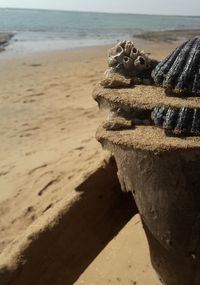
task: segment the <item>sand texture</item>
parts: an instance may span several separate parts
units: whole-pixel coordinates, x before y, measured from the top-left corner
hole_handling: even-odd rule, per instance
[[[158,278],[156,274],[152,269],[150,264],[150,260],[148,246],[147,242],[139,215],[135,215],[126,225],[120,233],[116,236],[114,240],[110,242],[94,261],[90,265],[84,273],[80,277],[75,284],[78,285],[86,285],[90,284],[103,285],[117,284],[138,285],[162,285]]]
[[[5,264],[2,277],[6,284],[6,279],[11,280],[9,284],[28,284],[26,279],[31,274],[34,278],[33,284],[45,284],[36,282],[36,277],[41,275],[45,266],[45,280],[52,280],[53,284],[63,284],[63,278],[68,278],[72,284],[102,249],[102,246],[91,256],[84,266],[75,273],[70,269],[68,275],[59,275],[68,264],[67,259],[61,253],[68,249],[58,246],[51,257],[51,251],[43,258],[41,272],[38,266],[41,249],[44,245],[44,252],[55,248],[55,244],[59,246],[59,237],[65,224],[65,220],[59,218],[61,212],[71,208],[74,200],[78,199],[75,190],[105,159],[105,154],[94,137],[96,129],[104,115],[99,112],[96,102],[90,99],[94,85],[102,79],[102,75],[106,67],[105,57],[108,47],[102,47],[47,54],[39,54],[10,58],[5,58],[2,52],[0,56],[1,69],[0,84],[0,130],[1,134],[0,149],[0,213],[1,217],[0,232],[1,270]],[[140,47],[148,52],[152,52],[152,56],[160,59],[178,44],[166,44],[162,46],[150,43],[146,49],[146,41],[140,41]],[[18,263],[21,253],[25,253],[27,263],[20,263],[22,267],[18,268]],[[48,268],[52,258],[58,259],[52,268],[53,272]],[[78,244],[78,249],[85,248],[86,240]],[[104,243],[104,247],[113,237],[111,233]],[[66,231],[63,240],[60,236],[60,245],[65,244]],[[59,224],[58,230],[52,235],[55,224]],[[94,217],[96,213],[94,209],[87,217]],[[74,237],[73,234],[68,242],[69,246]],[[83,261],[88,253],[83,251]],[[18,275],[18,283],[12,281]],[[98,222],[98,217],[94,222],[97,228]],[[24,264],[27,264],[27,270],[23,269]],[[19,272],[25,274],[20,278]],[[76,224],[78,224],[79,216],[77,216]],[[97,185],[99,180],[95,178]],[[88,201],[93,205],[92,200]],[[141,241],[140,246],[144,247]],[[75,257],[79,260],[75,252]],[[80,235],[79,231],[76,235]]]
[[[195,136],[188,137],[166,136],[164,130],[160,128],[152,126],[135,126],[135,128],[128,130],[107,131],[104,127],[99,127],[97,134],[97,138],[102,144],[106,140],[110,141],[115,144],[120,145],[125,145],[134,149],[143,149],[157,153],[180,151],[186,150],[187,152],[195,150],[199,151],[200,147],[200,140],[199,136],[195,137]]]
[[[100,146],[94,137],[95,131],[101,117],[96,104],[91,98],[91,94],[94,82],[98,81],[105,67],[105,62],[101,58],[107,49],[97,50],[86,50],[83,60],[81,53],[77,52],[19,58],[15,59],[1,59],[1,71],[0,82],[1,87],[0,94],[0,105],[1,145],[0,150],[1,154],[0,169],[0,213],[1,217],[0,230],[0,251],[20,233],[39,217],[46,214],[50,210],[72,190],[74,185],[102,159],[103,153]]]
[[[130,191],[133,193],[144,227],[150,248],[152,262],[156,270],[163,280],[163,284],[176,285],[182,284],[185,285],[191,284],[196,285],[200,284],[198,263],[193,264],[191,256],[191,249],[192,247],[195,259],[199,250],[199,227],[194,231],[194,221],[199,215],[200,194],[199,189],[200,151],[193,150],[190,146],[180,151],[171,152],[171,145],[169,145],[169,150],[159,155],[155,155],[155,151],[151,149],[146,150],[144,147],[140,149],[134,146],[142,140],[151,141],[146,134],[150,130],[146,128],[141,131],[144,138],[140,137],[140,133],[133,131],[132,136],[135,141],[131,147],[126,147],[125,141],[115,142],[120,135],[117,131],[114,138],[104,138],[102,143],[105,148],[113,153],[117,164],[119,180],[122,188],[126,193]],[[160,140],[154,131],[154,145],[156,137],[158,145]],[[126,133],[122,139],[126,138]]]
[[[62,201],[49,211],[49,215],[43,215],[27,229],[2,252],[0,260],[0,285],[12,284],[19,285],[39,285],[48,284],[57,285],[65,284],[66,280],[68,285],[74,284],[80,275],[105,246],[125,225],[137,211],[131,193],[123,194],[120,187],[116,174],[116,168],[115,161],[108,157],[94,168],[92,172],[82,179],[72,192],[65,196]]]
[[[190,97],[184,98],[172,96],[166,96],[164,88],[153,86],[136,85],[130,88],[122,88],[118,89],[112,88],[113,89],[101,87],[100,85],[97,85],[93,92],[93,96],[96,101],[100,102],[110,105],[115,105],[119,107],[126,108],[148,109],[152,110],[154,107],[158,106],[175,107],[179,108],[183,107],[200,108],[200,97]]]

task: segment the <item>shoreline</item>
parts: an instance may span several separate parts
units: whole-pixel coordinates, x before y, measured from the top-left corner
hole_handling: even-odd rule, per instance
[[[137,38],[149,41],[160,42],[172,42],[176,41],[193,37],[200,36],[200,29],[186,29],[188,30],[180,29],[176,29],[174,30],[158,31],[146,32],[136,35],[133,36],[136,38]]]
[[[105,48],[114,45],[117,41],[116,39],[111,40],[110,43],[101,42],[92,44],[88,42],[88,45],[78,46],[58,47],[54,49],[50,50],[26,51],[21,50],[21,52],[14,49],[14,45],[12,50],[6,49],[10,44],[10,40],[17,34],[11,33],[6,33],[0,32],[0,52],[5,51],[1,55],[3,54],[3,58],[28,56],[53,53],[67,52],[69,51],[85,49],[92,48]],[[178,29],[180,30],[174,29],[176,30],[157,31],[143,32],[139,34],[133,34],[129,39],[137,43],[139,41],[145,41],[149,43],[167,43],[171,44],[191,37],[200,36],[200,29]],[[53,40],[52,43],[56,43]],[[123,39],[118,39],[121,40]]]
[[[79,59],[80,53],[88,54],[88,57],[92,53],[104,55],[104,65],[107,60],[107,54],[109,49],[117,43],[112,44],[101,45],[91,46],[85,46],[81,47],[71,48],[60,50],[41,51],[17,54],[9,54],[5,52],[0,53],[0,62],[10,62],[10,60],[15,60],[19,62],[25,60],[30,61],[34,61],[34,60],[38,61],[46,59],[47,61],[50,57],[57,58],[67,57],[70,64],[70,66],[75,59],[76,64],[76,54]],[[170,42],[149,41],[145,39],[139,38],[133,38],[133,43],[134,41],[135,46],[139,46],[141,50],[143,50],[147,53],[156,58],[161,59],[166,52],[172,48],[174,48],[181,43],[181,40],[177,40]],[[162,52],[160,49],[160,44],[163,48]]]

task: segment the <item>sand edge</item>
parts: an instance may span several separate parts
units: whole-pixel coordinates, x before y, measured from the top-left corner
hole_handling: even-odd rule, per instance
[[[134,207],[132,195],[122,194],[116,174],[116,166],[114,160],[107,156],[103,162],[85,179],[80,183],[70,195],[49,215],[43,216],[29,227],[18,239],[13,241],[2,253],[0,257],[0,281],[1,285],[5,285],[13,282],[16,284],[47,284],[60,284],[59,275],[65,266],[70,268],[65,271],[63,278],[67,278],[68,284],[72,284],[102,249],[118,232],[130,219],[136,211]],[[98,238],[93,240],[90,229],[96,227]],[[89,244],[85,250],[84,241],[91,237],[91,246]],[[91,221],[90,216],[94,217],[95,213],[97,218]],[[80,249],[80,244],[83,244],[84,249]],[[65,246],[69,244],[69,249]],[[39,283],[42,279],[44,283]],[[123,215],[121,214],[123,207]],[[70,255],[78,255],[73,257]],[[81,230],[84,226],[84,231]],[[73,252],[78,250],[78,253]],[[29,279],[31,274],[31,280]]]

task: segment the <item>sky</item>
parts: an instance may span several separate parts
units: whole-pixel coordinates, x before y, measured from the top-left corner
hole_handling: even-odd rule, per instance
[[[130,13],[151,14],[174,15],[200,15],[200,0],[0,0],[0,7],[30,8],[47,9],[65,10],[86,11],[104,12],[123,13]]]

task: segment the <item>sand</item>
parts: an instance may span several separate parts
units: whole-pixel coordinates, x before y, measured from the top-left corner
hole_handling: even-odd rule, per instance
[[[105,248],[98,256],[90,265],[87,269],[80,277],[75,284],[78,285],[87,285],[91,284],[102,285],[120,284],[133,285],[162,285],[156,274],[152,269],[150,264],[150,260],[148,246],[146,238],[144,235],[141,221],[139,215],[135,215],[126,225],[121,232],[117,235],[115,239],[108,244]],[[130,241],[130,236],[133,238]],[[142,245],[142,251],[141,248],[141,243]]]
[[[113,125],[113,120],[104,122],[97,132],[97,139],[104,144],[104,141],[112,141],[112,143],[119,145],[125,145],[133,149],[144,149],[158,153],[163,153],[167,151],[167,153],[188,150],[188,147],[192,152],[194,149],[199,150],[200,136],[166,136],[165,131],[161,128],[156,127],[152,125],[141,126],[136,123],[132,125],[130,120],[124,120],[122,118],[117,120],[118,123],[115,127],[115,132],[112,131]],[[118,108],[124,110],[130,115],[140,111],[146,112],[146,118],[150,118],[150,115],[154,107],[164,106],[169,107],[175,107],[179,108],[183,107],[200,108],[200,97],[186,97],[188,98],[167,96],[166,97],[164,88],[153,86],[148,86],[140,85],[128,88],[104,88],[97,84],[93,91],[93,97],[98,103],[101,109],[109,109],[108,113],[114,109],[117,110]],[[110,125],[111,127],[111,131],[109,131]]]
[[[178,40],[183,40],[194,37],[199,37],[199,29],[190,29],[186,30],[173,30],[163,31],[157,32],[159,31],[153,32],[147,32],[137,35],[137,38],[144,39],[150,41],[157,42],[174,42]]]
[[[102,86],[97,84],[94,89],[93,94],[94,99],[102,105],[112,106],[113,105],[119,107],[132,109],[137,108],[135,109],[151,110],[155,107],[163,106],[175,108],[189,107],[190,108],[200,108],[200,97],[185,97],[166,96],[165,89],[161,87],[140,85],[135,86],[131,88],[112,88],[112,90],[107,88],[103,88]]]
[[[0,213],[1,217],[0,230],[0,252],[4,250],[25,231],[31,230],[31,225],[36,224],[38,219],[50,216],[54,208],[73,192],[77,185],[103,160],[105,155],[95,137],[95,130],[104,116],[98,109],[96,102],[91,98],[94,85],[101,79],[106,66],[106,55],[108,47],[96,47],[92,48],[76,49],[71,51],[29,55],[8,58],[1,53],[0,58],[1,69],[0,84],[0,126],[1,137],[0,146]],[[145,41],[137,40],[141,48],[152,53],[153,57],[160,59],[179,43],[165,43],[161,44],[149,43],[147,50]]]
[[[117,177],[115,160],[108,157],[97,166],[75,186],[72,192],[68,192],[59,203],[42,215],[8,245],[0,256],[0,285],[6,285],[10,284],[19,285],[42,285],[46,284],[51,285],[74,284],[81,274],[103,249],[118,233],[137,212],[133,197],[130,193],[122,193]]]
[[[105,67],[105,63],[102,59],[106,49],[98,49],[78,51],[68,53],[56,53],[49,55],[38,55],[13,59],[1,59],[1,71],[0,82],[1,88],[0,95],[1,101],[0,105],[1,145],[0,150],[1,154],[0,169],[0,187],[1,191],[0,198],[0,212],[1,216],[0,231],[0,251],[18,234],[62,199],[70,190],[76,181],[78,181],[100,161],[103,155],[101,148],[95,139],[95,131],[101,115],[98,111],[96,103],[90,98],[94,82],[98,81]]]

